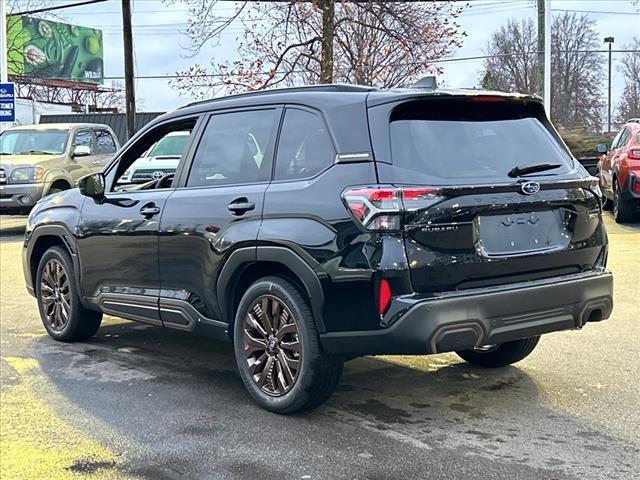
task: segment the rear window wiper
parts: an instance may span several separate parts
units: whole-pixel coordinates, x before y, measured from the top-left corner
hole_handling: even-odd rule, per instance
[[[518,177],[522,175],[550,170],[558,168],[562,166],[561,164],[557,163],[542,163],[538,164],[526,165],[517,166],[513,168],[508,172],[508,176],[512,178]]]

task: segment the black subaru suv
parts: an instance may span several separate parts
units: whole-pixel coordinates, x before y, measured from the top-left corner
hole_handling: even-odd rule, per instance
[[[476,91],[449,91],[427,88],[381,90],[355,86],[329,85],[245,94],[191,104],[156,119],[128,142],[103,171],[83,178],[77,188],[42,199],[29,217],[23,255],[27,288],[36,298],[45,328],[56,341],[86,340],[97,332],[103,313],[169,328],[203,332],[232,341],[240,375],[251,396],[264,408],[283,414],[308,409],[324,402],[338,385],[345,359],[372,354],[430,354],[454,351],[469,363],[494,368],[522,360],[534,349],[542,333],[581,328],[587,323],[609,318],[612,308],[612,276],[606,269],[607,243],[597,179],[590,177],[565,147],[536,97]],[[142,185],[123,187],[117,180],[152,144],[175,131],[191,132],[176,171]]]

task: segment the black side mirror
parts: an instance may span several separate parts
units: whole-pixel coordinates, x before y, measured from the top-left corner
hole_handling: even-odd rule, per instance
[[[80,192],[84,195],[99,200],[103,200],[105,193],[105,178],[102,172],[98,172],[83,177],[79,180],[78,185]]]
[[[596,145],[596,151],[601,154],[606,154],[608,151],[608,145],[605,143],[600,143]]]

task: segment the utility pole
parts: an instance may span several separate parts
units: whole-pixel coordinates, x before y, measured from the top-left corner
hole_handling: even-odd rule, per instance
[[[608,104],[607,127],[607,132],[611,132],[611,96],[612,88],[611,90],[612,72],[612,46],[614,42],[614,37],[610,36],[604,38],[604,43],[608,44]]]
[[[544,62],[545,40],[544,36],[545,26],[545,0],[537,0],[537,47],[538,55],[537,68],[538,72],[537,79],[537,92],[540,97],[544,99]]]
[[[323,17],[322,24],[321,55],[320,70],[320,84],[332,83],[333,79],[333,57],[334,23],[334,18],[335,0],[322,0],[317,2],[322,10]]]
[[[537,36],[538,58],[538,94],[543,98],[546,112],[550,118],[551,112],[551,17],[550,0],[537,0],[538,20]]]
[[[127,137],[130,138],[135,134],[135,120],[136,110],[135,101],[134,78],[133,51],[132,29],[131,16],[131,4],[130,0],[122,0],[123,35],[124,47],[124,60],[126,110]]]

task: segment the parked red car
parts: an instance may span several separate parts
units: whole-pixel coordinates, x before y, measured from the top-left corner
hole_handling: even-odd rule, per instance
[[[616,223],[633,221],[640,208],[640,118],[633,118],[626,123],[615,137],[610,148],[605,144],[598,144],[596,148],[598,152],[603,154],[598,163],[598,173],[601,188],[605,198],[605,208],[612,208]]]

